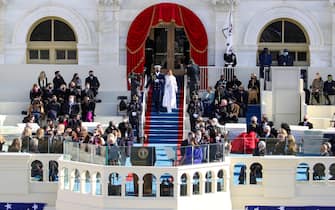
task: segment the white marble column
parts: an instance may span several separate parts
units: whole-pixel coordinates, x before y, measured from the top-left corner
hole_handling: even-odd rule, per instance
[[[99,64],[109,64],[118,65],[119,61],[119,15],[121,0],[100,0],[98,10],[98,22],[99,44],[99,56],[98,60]]]
[[[4,64],[5,58],[4,60],[5,37],[5,33],[4,35],[5,29],[5,22],[6,10],[7,0],[0,0],[0,64]]]
[[[332,32],[331,39],[332,39],[331,42],[331,66],[334,67],[335,65],[335,0],[329,0],[329,2],[331,13],[332,18],[331,21]]]

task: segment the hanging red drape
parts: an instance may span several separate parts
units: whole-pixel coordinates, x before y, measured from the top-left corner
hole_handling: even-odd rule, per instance
[[[163,22],[173,22],[178,26],[183,26],[187,37],[190,43],[190,56],[199,66],[207,66],[207,53],[208,41],[206,31],[200,19],[190,10],[180,5],[169,3],[163,3],[154,5],[146,9],[139,14],[132,23],[128,32],[126,47],[127,45],[127,77],[132,72],[139,73],[143,73],[144,69],[145,55],[145,42],[151,27]]]

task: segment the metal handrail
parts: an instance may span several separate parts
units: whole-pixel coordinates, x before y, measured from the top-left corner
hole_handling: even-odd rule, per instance
[[[146,103],[148,88],[146,87],[147,81],[147,75],[145,75],[144,80],[143,88],[142,101],[142,110],[141,117],[139,125],[139,135],[142,140],[144,136],[145,115],[146,111]]]
[[[187,110],[186,105],[187,105],[186,103],[187,93],[188,95],[187,87],[188,83],[187,82],[187,76],[185,73],[184,78],[184,94],[183,101],[184,99],[183,104],[183,139],[187,138],[186,137],[184,132],[185,128],[186,110]]]

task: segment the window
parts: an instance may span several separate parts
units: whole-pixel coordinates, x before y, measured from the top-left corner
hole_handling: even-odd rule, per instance
[[[77,43],[76,36],[74,32],[70,26],[65,22],[57,18],[53,17],[49,17],[41,20],[36,23],[32,28],[27,40],[27,63],[38,64],[78,64],[77,49]]]
[[[305,66],[309,65],[309,43],[307,35],[301,26],[297,23],[292,20],[288,19],[278,19],[269,23],[260,34],[258,47],[257,60],[258,63],[258,56],[262,51],[264,47],[268,48],[272,56],[272,65],[278,65],[278,58],[283,49],[288,49],[290,55],[292,56],[295,66]]]

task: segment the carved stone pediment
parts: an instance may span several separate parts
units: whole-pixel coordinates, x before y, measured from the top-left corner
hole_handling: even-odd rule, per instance
[[[99,6],[107,8],[118,9],[119,9],[122,2],[122,0],[99,0]]]

